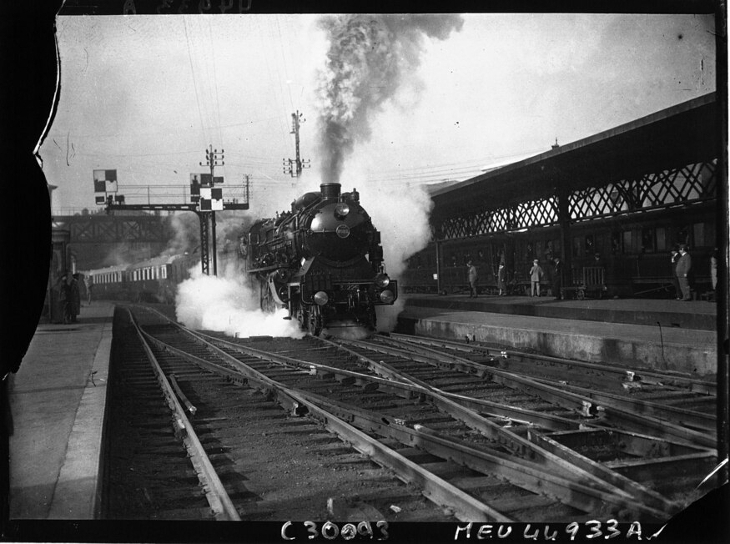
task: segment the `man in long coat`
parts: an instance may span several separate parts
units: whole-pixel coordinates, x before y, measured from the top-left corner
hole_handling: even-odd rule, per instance
[[[677,263],[676,271],[682,294],[682,300],[687,301],[691,300],[691,294],[689,280],[689,275],[691,271],[692,263],[690,254],[688,253],[685,245],[681,245],[679,249],[680,257]]]

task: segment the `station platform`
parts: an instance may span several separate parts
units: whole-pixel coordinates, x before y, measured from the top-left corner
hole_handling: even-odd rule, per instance
[[[100,506],[102,434],[107,394],[107,380],[112,340],[113,303],[101,301],[82,305],[77,324],[39,324],[17,373],[10,375],[7,389],[12,421],[12,433],[9,440],[9,520],[35,519],[80,520],[96,519]]]
[[[713,376],[717,370],[716,323],[717,308],[715,302],[647,299],[607,299],[557,300],[552,297],[500,296],[439,295],[405,294],[402,312],[398,316],[398,331],[454,339],[470,339],[514,349],[531,350],[552,356],[591,362],[602,362],[623,366],[675,371],[702,376]]]

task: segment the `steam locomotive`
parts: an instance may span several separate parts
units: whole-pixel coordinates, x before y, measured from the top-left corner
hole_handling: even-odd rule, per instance
[[[322,183],[319,192],[306,193],[292,203],[290,212],[284,212],[276,217],[257,221],[240,239],[240,250],[244,260],[244,269],[254,288],[258,286],[262,311],[274,311],[278,308],[286,308],[289,312],[287,319],[296,319],[302,329],[317,336],[325,329],[335,335],[353,326],[372,332],[376,326],[375,306],[392,305],[397,298],[397,283],[385,273],[380,233],[373,225],[371,219],[359,202],[359,192],[340,193],[340,183]]]

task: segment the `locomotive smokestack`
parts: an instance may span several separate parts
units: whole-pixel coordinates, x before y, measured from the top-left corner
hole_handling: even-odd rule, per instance
[[[323,199],[328,200],[337,200],[340,195],[341,185],[338,183],[321,183],[320,187]]]

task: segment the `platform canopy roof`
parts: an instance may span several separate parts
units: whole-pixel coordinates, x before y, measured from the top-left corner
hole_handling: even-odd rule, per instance
[[[718,157],[720,139],[716,93],[711,93],[584,139],[554,148],[544,153],[488,172],[457,184],[436,190],[431,195],[435,205],[431,218],[445,217],[478,209],[496,209],[516,203],[545,198],[560,192],[602,186],[608,183],[699,162],[710,161]]]

